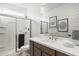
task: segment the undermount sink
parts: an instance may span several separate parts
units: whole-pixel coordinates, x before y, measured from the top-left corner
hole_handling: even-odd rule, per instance
[[[63,43],[63,46],[69,48],[75,48],[75,45],[74,45],[70,43]]]
[[[75,48],[75,44],[73,42],[66,40],[63,41],[63,46],[69,48]]]

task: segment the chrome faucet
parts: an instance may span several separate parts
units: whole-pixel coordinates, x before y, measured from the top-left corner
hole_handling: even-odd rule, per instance
[[[56,40],[56,34],[51,33],[49,36],[49,39]]]

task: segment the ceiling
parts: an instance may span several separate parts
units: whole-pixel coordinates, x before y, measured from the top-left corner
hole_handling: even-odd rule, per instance
[[[57,8],[65,4],[68,4],[66,3],[48,3],[43,5],[42,4],[42,8],[47,11],[51,11],[49,10]]]
[[[11,5],[19,6],[20,7],[24,8],[36,6],[41,6],[43,4],[41,3],[12,3]]]
[[[36,6],[37,5],[43,7],[50,7],[55,8],[65,4],[68,4],[66,3],[15,3],[11,4],[14,5],[25,8],[32,6]]]
[[[65,4],[68,4],[66,3],[14,3],[10,5],[14,5],[22,8],[31,8],[32,6],[32,8],[37,6],[38,8],[42,9],[43,7],[44,11],[48,12],[46,11],[51,11],[51,10],[59,7]],[[44,12],[40,10],[42,14]]]
[[[42,8],[43,8],[47,10],[49,10],[54,9],[63,5],[67,3],[0,3],[0,5],[11,5],[16,7],[20,7],[22,10],[22,8],[25,9],[31,7],[39,6],[37,7]]]
[[[65,4],[67,3],[0,3],[3,4],[7,4],[14,5],[19,7],[24,8],[35,6],[45,7],[49,8],[47,7],[52,8],[53,8],[53,9]]]

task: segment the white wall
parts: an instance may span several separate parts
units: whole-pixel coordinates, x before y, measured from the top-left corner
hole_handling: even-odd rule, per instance
[[[57,16],[57,20],[59,20],[64,18],[68,18],[68,21],[69,21],[69,33],[71,30],[79,30],[79,4],[65,4],[58,7],[57,8],[55,8],[54,9],[52,8],[52,9],[49,9],[50,7],[52,7],[52,5],[47,8],[47,9],[49,9],[49,10],[47,10],[44,13],[45,18],[51,17],[50,16]],[[59,35],[63,35],[63,36],[66,35],[66,33],[59,33]],[[53,29],[56,30],[56,29]],[[46,8],[45,9],[46,9]],[[64,34],[64,35],[63,34]]]
[[[41,18],[40,9],[40,3],[36,4],[38,3],[34,4],[32,4],[30,3],[31,6],[27,7],[27,15],[31,20],[32,18],[32,37],[37,36],[40,34],[40,16]]]
[[[39,22],[32,20],[32,30],[31,28],[32,32],[32,37],[36,37],[40,35],[40,22]]]
[[[40,6],[41,8],[40,3],[29,3],[29,6],[27,8],[27,16],[33,19],[33,20],[40,21],[41,14],[40,13]]]

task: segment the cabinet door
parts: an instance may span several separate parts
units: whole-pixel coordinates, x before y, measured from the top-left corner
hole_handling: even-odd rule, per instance
[[[39,48],[35,47],[34,48],[34,56],[41,56],[41,50]]]
[[[44,52],[42,52],[42,56],[50,56],[50,55]]]
[[[69,56],[65,54],[60,52],[56,51],[56,56]]]
[[[42,46],[42,52],[44,52],[51,56],[55,56],[55,50],[52,49],[45,46]]]
[[[34,48],[33,49],[34,46],[34,45],[32,41],[30,41],[30,55],[33,56],[34,50],[33,52]]]

